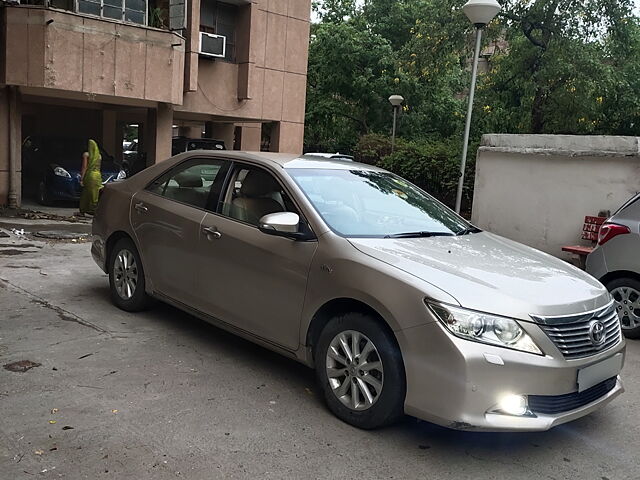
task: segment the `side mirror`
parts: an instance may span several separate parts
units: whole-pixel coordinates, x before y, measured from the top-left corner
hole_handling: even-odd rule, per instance
[[[259,221],[259,227],[260,231],[268,235],[277,236],[298,240],[308,240],[308,235],[307,234],[300,232],[299,226],[300,222],[300,218],[298,214],[287,212],[279,212],[277,213],[269,214],[262,217]]]

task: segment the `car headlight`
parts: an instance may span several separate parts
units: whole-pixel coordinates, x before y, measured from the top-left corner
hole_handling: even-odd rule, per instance
[[[53,169],[54,174],[61,177],[68,178],[70,179],[71,177],[70,173],[65,169],[63,167],[57,166]]]
[[[515,320],[453,306],[431,302],[426,302],[429,308],[446,328],[454,335],[464,339],[511,349],[542,355],[542,352],[532,339]]]

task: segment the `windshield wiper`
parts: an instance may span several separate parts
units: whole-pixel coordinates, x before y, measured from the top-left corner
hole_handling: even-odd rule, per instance
[[[457,236],[461,236],[470,234],[474,233],[478,233],[482,232],[482,230],[472,225],[470,225],[470,226],[456,233]]]
[[[387,235],[383,238],[422,238],[444,236],[454,236],[454,234],[449,232],[439,232],[421,231],[416,232],[410,232],[394,234]]]

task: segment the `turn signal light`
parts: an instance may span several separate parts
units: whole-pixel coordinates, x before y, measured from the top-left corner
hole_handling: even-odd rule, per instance
[[[600,228],[598,236],[598,245],[603,245],[610,240],[615,237],[619,235],[631,233],[630,228],[626,226],[617,224],[609,223],[604,223]]]

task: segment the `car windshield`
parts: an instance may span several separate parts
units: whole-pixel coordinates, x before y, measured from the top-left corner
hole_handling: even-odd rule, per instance
[[[471,232],[473,228],[469,223],[420,189],[399,177],[386,172],[362,170],[312,169],[288,169],[287,171],[303,191],[315,208],[332,230],[343,236],[350,237],[420,237],[450,235]]]

